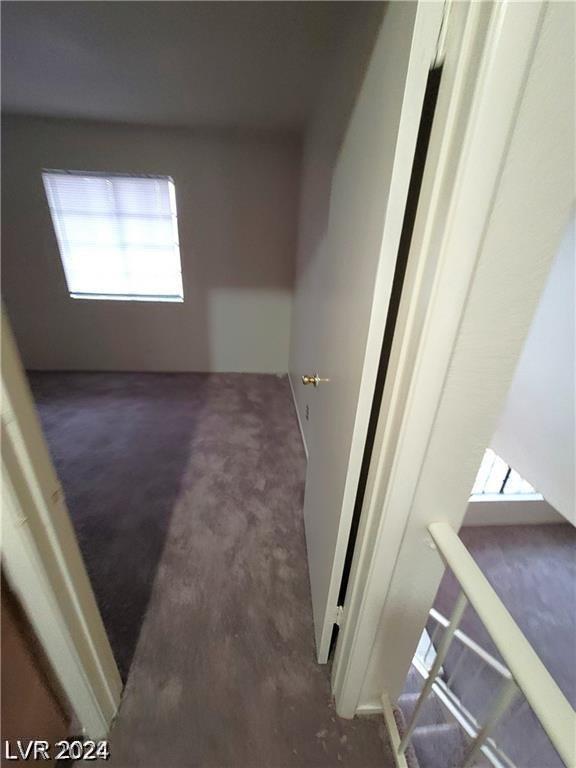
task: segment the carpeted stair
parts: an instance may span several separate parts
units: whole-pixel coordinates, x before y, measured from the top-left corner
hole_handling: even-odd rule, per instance
[[[423,706],[418,719],[418,724],[413,733],[411,741],[413,752],[408,763],[415,760],[419,768],[460,768],[470,743],[460,726],[452,720],[434,693],[431,693]],[[424,681],[412,666],[407,677],[404,690],[398,701],[402,717],[397,719],[400,732],[405,732],[406,725],[410,722]],[[478,767],[485,764],[478,761]]]
[[[418,726],[413,733],[412,742],[421,768],[459,768],[463,765],[468,745],[464,733],[459,725],[455,722],[449,723],[441,723]]]

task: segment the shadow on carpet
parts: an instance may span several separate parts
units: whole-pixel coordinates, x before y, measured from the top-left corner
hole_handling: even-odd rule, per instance
[[[209,376],[201,374],[165,374],[29,372],[28,377],[51,455],[62,485],[79,544],[122,678],[126,681],[174,506],[180,493],[182,480],[198,421],[202,417],[208,393]]]

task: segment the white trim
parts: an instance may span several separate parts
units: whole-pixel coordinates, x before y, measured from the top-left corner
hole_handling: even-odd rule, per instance
[[[16,593],[71,707],[85,733],[94,739],[105,737],[119,705],[122,684],[69,519],[62,491],[46,447],[27,383],[6,317],[2,312],[2,415],[3,529],[2,556],[7,578]]]
[[[298,404],[290,372],[288,372],[288,379],[292,395],[293,402],[296,414],[301,437],[307,461],[309,460],[309,453],[304,430],[299,411]]]
[[[496,493],[485,493],[473,494],[470,496],[469,503],[481,503],[506,502],[526,502],[530,503],[537,502],[542,502],[545,498],[540,494],[535,492],[533,493],[518,494]]]
[[[435,519],[448,520],[458,529],[464,516],[469,490],[489,439],[545,280],[560,220],[567,215],[561,205],[554,215],[539,216],[539,247],[521,249],[525,264],[521,274],[519,256],[506,264],[506,272],[482,247],[529,73],[545,7],[542,3],[522,4],[503,2],[496,4],[455,3],[450,15],[444,69],[402,300],[383,398],[346,604],[346,619],[340,631],[333,670],[333,686],[338,714],[353,717],[359,705],[384,689],[393,701],[399,693],[443,570],[432,549],[425,527]],[[565,194],[570,170],[558,171],[558,151],[550,161],[548,150],[529,160],[555,163],[544,175],[555,186],[554,194]],[[493,346],[478,344],[513,316],[515,321],[506,326],[506,354],[497,354]],[[546,191],[536,185],[529,203],[536,212]],[[477,367],[482,371],[482,387],[478,382]]]
[[[381,486],[394,481],[392,462],[395,443],[401,441],[401,418],[405,406],[408,371],[415,363],[417,345],[430,292],[426,272],[435,268],[428,251],[433,240],[433,216],[446,215],[441,206],[442,197],[448,195],[456,161],[449,154],[459,151],[462,138],[461,113],[470,110],[468,91],[475,83],[477,68],[474,43],[482,34],[483,13],[487,7],[480,4],[456,4],[450,16],[442,78],[423,180],[411,251],[387,375],[364,500],[346,600],[346,620],[340,629],[333,668],[332,680],[337,710],[342,717],[353,717],[360,705],[360,693],[379,623],[380,612],[392,574],[395,557],[401,543],[410,496],[396,503],[396,515],[385,508]],[[369,627],[362,628],[363,617],[371,613]],[[381,583],[378,597],[372,594],[374,583]],[[412,485],[420,469],[413,464]],[[432,416],[437,400],[432,398],[429,407]],[[388,544],[384,547],[384,527],[386,523]],[[387,569],[381,566],[387,559],[389,563]]]
[[[391,744],[392,751],[396,764],[396,768],[408,768],[407,760],[404,753],[400,753],[399,750],[401,739],[394,715],[392,705],[386,693],[381,696],[381,705],[380,710],[383,714]]]
[[[3,514],[3,563],[7,578],[15,589],[39,641],[68,700],[71,708],[81,723],[85,732],[96,738],[105,738],[108,728],[107,714],[90,685],[73,640],[59,609],[54,592],[49,586],[49,580],[40,554],[27,525],[23,510],[19,508],[17,498],[9,476],[10,471],[5,462],[7,447],[4,441],[3,452],[2,504]]]
[[[378,714],[382,714],[383,710],[382,703],[374,701],[372,702],[366,702],[360,705],[357,709],[355,714],[358,716],[372,716]]]

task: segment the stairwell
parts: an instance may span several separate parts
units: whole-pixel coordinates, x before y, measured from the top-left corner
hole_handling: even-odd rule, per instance
[[[402,741],[397,748],[397,764],[411,768],[485,768],[559,768],[576,763],[573,759],[573,734],[569,733],[574,713],[574,634],[573,594],[568,592],[574,581],[574,528],[558,525],[464,529],[459,543],[447,525],[435,524],[430,528],[451,569],[446,571],[394,712],[396,745],[407,734],[423,688],[427,691],[406,746]],[[529,677],[506,641],[513,628],[516,646],[531,658],[536,677]],[[464,588],[473,593],[482,585],[484,591],[474,610],[470,604],[462,610]],[[488,616],[498,609],[500,622],[488,632]],[[557,714],[543,726],[542,711]],[[544,709],[540,695],[542,688],[549,695]],[[392,711],[385,709],[385,717],[390,724]],[[489,582],[497,583],[502,599]],[[501,610],[505,606],[513,616]]]
[[[461,728],[450,716],[433,691],[423,706],[418,719],[418,724],[413,733],[411,741],[412,752],[407,760],[409,768],[461,768],[470,742]],[[399,730],[402,736],[411,719],[419,696],[423,686],[423,679],[412,665],[408,674],[403,692],[398,700],[399,715],[397,719]],[[483,768],[489,764],[480,757],[475,765]]]

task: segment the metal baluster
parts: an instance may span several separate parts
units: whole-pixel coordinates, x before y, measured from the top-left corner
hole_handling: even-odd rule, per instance
[[[514,680],[511,679],[504,682],[484,725],[473,742],[468,752],[462,768],[471,768],[474,762],[486,740],[502,716],[510,706],[518,693],[518,688]]]
[[[398,753],[402,755],[405,751],[415,727],[420,711],[430,692],[448,651],[452,640],[461,620],[467,605],[467,598],[461,590],[444,634],[441,639],[439,644],[436,657],[415,707],[413,715],[398,748]]]

